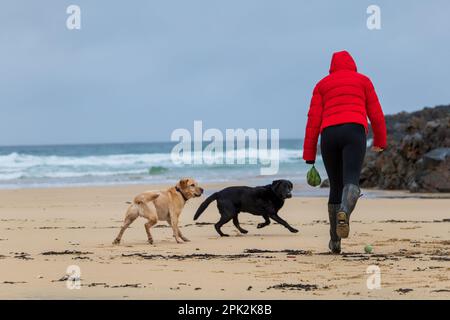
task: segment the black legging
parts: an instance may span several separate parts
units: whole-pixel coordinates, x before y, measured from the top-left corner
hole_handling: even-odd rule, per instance
[[[322,131],[320,147],[322,156],[329,180],[330,184],[329,204],[337,204],[341,203],[343,185],[351,183],[359,186],[359,180],[366,149],[366,135],[364,126],[354,123],[348,123],[327,127]]]

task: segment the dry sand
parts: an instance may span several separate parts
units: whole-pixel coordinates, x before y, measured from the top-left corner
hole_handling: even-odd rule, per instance
[[[121,224],[127,202],[137,193],[151,188],[144,186],[124,186],[120,187],[103,187],[8,190],[0,190],[0,299],[93,298],[182,299],[312,299],[320,298],[357,299],[373,298],[392,299],[427,298],[450,299],[449,231],[450,199],[361,199],[352,218],[351,237],[343,242],[343,256],[328,255],[328,230],[325,198],[294,198],[288,200],[280,215],[301,231],[294,235],[275,222],[264,229],[255,229],[262,218],[242,213],[240,217],[243,227],[249,230],[248,235],[240,235],[230,222],[222,229],[233,236],[220,239],[211,224],[220,218],[214,203],[199,219],[200,224],[193,224],[192,217],[201,199],[190,200],[181,217],[181,225],[185,235],[191,239],[190,243],[176,244],[172,237],[171,229],[162,223],[153,230],[154,246],[147,243],[142,219],[137,220],[125,234],[121,245],[115,247],[111,244]],[[78,265],[81,270],[81,289],[68,290],[64,278],[68,265]],[[368,265],[378,265],[381,271],[381,289],[369,290],[366,285]],[[364,246],[369,243],[374,246],[373,255],[364,253]],[[276,287],[283,284],[294,285],[291,287]]]

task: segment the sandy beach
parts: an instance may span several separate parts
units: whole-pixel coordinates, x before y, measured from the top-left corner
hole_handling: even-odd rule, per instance
[[[191,218],[203,198],[189,201],[181,217],[181,228],[191,242],[177,245],[172,237],[171,229],[161,222],[153,231],[155,245],[147,244],[142,218],[137,220],[125,234],[121,245],[115,247],[111,243],[119,229],[129,200],[139,192],[160,186],[134,186],[0,190],[0,299],[87,299],[91,298],[170,299],[368,299],[450,298],[450,269],[449,258],[450,238],[449,217],[450,199],[382,198],[362,198],[352,218],[351,237],[343,242],[343,255],[337,256],[328,254],[328,234],[326,197],[306,198],[296,197],[287,201],[279,215],[301,231],[294,235],[276,223],[260,230],[255,228],[262,218],[244,214],[240,215],[241,223],[250,233],[241,236],[230,222],[222,229],[232,237],[220,239],[212,225],[220,218],[215,205],[211,205],[195,225]],[[81,289],[68,290],[65,279],[66,270],[69,265],[78,265],[81,271]],[[368,290],[366,283],[368,275],[365,270],[371,265],[379,266],[381,273],[381,289]],[[365,244],[373,244],[374,254],[364,253]]]

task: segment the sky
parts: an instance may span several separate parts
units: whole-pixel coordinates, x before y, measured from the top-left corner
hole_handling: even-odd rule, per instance
[[[204,128],[280,129],[280,138],[303,138],[307,112],[312,90],[316,82],[327,75],[331,56],[334,51],[347,50],[353,55],[360,71],[372,79],[386,114],[417,110],[423,107],[450,103],[450,2],[446,0],[419,1],[348,0],[344,1],[254,0],[137,0],[130,1],[88,0],[42,0],[38,1],[4,0],[0,8],[0,145],[169,141],[173,129],[184,128],[193,131],[193,120],[202,120]],[[73,3],[81,8],[81,30],[71,30],[66,27],[67,7]],[[366,8],[373,3],[381,8],[381,30],[368,30]]]

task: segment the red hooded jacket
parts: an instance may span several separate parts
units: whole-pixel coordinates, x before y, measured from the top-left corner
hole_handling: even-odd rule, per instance
[[[317,83],[314,89],[308,114],[308,119],[305,132],[303,151],[303,159],[307,161],[314,161],[316,156],[318,137],[325,127],[346,123],[357,123],[363,125],[368,132],[368,126],[367,117],[369,117],[373,131],[374,137],[373,145],[382,148],[386,148],[386,129],[384,115],[376,93],[371,80],[367,77],[357,72],[356,64],[350,54],[346,51],[343,51],[334,53],[331,61],[330,74]]]

